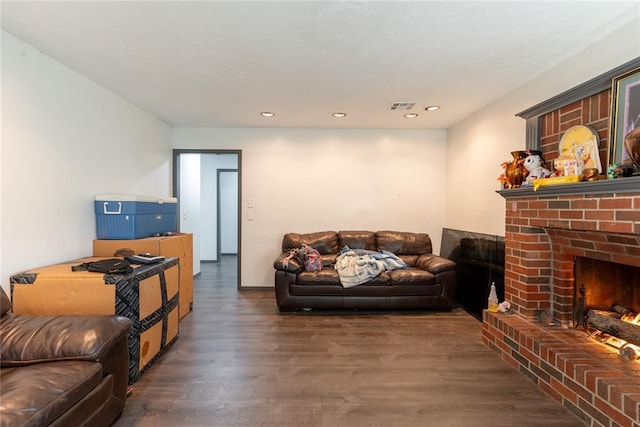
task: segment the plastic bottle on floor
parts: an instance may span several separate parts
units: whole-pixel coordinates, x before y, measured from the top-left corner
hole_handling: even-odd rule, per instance
[[[491,312],[498,312],[498,300],[495,286],[495,282],[491,283],[490,293],[488,299],[488,310]]]

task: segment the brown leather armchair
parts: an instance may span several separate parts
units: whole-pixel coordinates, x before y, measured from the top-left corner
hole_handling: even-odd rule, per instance
[[[128,335],[132,322],[126,317],[102,315],[70,315],[38,316],[11,314],[10,309],[10,300],[1,287],[0,344],[0,426],[110,426],[120,417],[125,404],[128,382]]]
[[[432,243],[428,234],[420,233],[389,231],[325,231],[307,234],[288,233],[283,237],[282,252],[274,262],[276,299],[280,311],[292,311],[300,309],[315,309],[338,310],[350,309],[371,310],[451,310],[454,304],[456,283],[455,263],[432,253]],[[395,254],[409,266],[405,269],[383,272],[369,282],[346,288],[341,283],[338,273],[334,268],[338,255],[345,246],[350,248],[374,251],[386,250]],[[301,263],[294,258],[284,262],[290,250],[298,248],[303,244],[311,246],[319,252],[323,261],[323,269],[319,271],[306,271]]]

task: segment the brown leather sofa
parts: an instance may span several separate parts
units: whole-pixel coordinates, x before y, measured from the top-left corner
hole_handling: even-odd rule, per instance
[[[274,262],[275,274],[275,290],[278,307],[281,312],[312,309],[331,310],[357,309],[362,310],[451,310],[454,304],[456,280],[455,263],[432,253],[432,244],[429,234],[391,231],[325,231],[307,234],[289,233],[283,237],[282,252]],[[371,281],[349,288],[343,287],[334,266],[341,249],[346,246],[352,249],[363,249],[373,251],[385,250],[394,253],[407,264],[409,268],[382,272]],[[294,258],[285,263],[285,258],[292,249],[300,248],[303,243],[314,248],[322,255],[323,268],[319,271],[306,271],[301,263]]]
[[[0,426],[89,426],[94,427],[111,425],[120,417],[125,404],[128,382],[128,334],[132,323],[128,318],[116,316],[76,315],[38,316],[11,314],[10,301],[5,292],[1,289],[0,346]]]

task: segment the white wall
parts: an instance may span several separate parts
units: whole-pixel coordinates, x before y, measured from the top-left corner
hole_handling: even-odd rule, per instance
[[[525,149],[525,120],[514,115],[519,112],[555,96],[633,59],[640,56],[640,19],[636,17],[617,28],[599,41],[555,67],[539,75],[517,90],[481,110],[449,129],[448,148],[448,160],[446,177],[447,203],[447,214],[446,227],[490,234],[504,235],[505,227],[504,216],[505,200],[494,192],[500,188],[497,178],[502,172],[501,163],[511,158],[510,151]]]
[[[169,196],[171,180],[171,136],[169,126],[2,30],[2,88],[0,180],[1,184],[1,259],[0,270],[2,286],[8,290],[9,276],[23,270],[92,255],[92,240],[96,237],[93,199],[96,194],[129,194]]]
[[[444,184],[446,173],[446,130],[368,130],[200,128],[173,128],[173,144],[175,149],[242,149],[242,286],[273,286],[273,261],[280,252],[282,237],[286,232],[309,232],[327,230],[377,230],[384,229],[425,232],[430,233],[437,253],[445,217],[446,191]],[[252,198],[255,203],[253,221],[248,221],[246,200]]]
[[[179,204],[180,208],[179,217],[179,231],[193,234],[193,275],[200,273],[200,264],[201,256],[200,249],[201,231],[201,155],[194,153],[185,153],[180,155],[180,164],[178,169],[180,174],[180,179]]]

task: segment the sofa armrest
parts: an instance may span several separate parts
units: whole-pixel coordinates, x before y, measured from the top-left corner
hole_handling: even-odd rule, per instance
[[[100,361],[122,337],[126,337],[132,324],[130,319],[121,316],[99,315],[53,315],[49,316],[8,314],[2,317],[0,325],[0,366],[5,367],[16,367],[41,362],[63,360],[81,360]]]
[[[446,258],[442,257],[432,254],[423,254],[417,259],[416,266],[421,269],[428,271],[433,274],[437,274],[448,271],[455,271],[455,262]]]
[[[279,271],[284,271],[288,272],[297,273],[303,271],[303,266],[297,258],[293,257],[286,262],[285,263],[285,259],[290,255],[286,252],[282,252],[274,262],[274,268]]]

